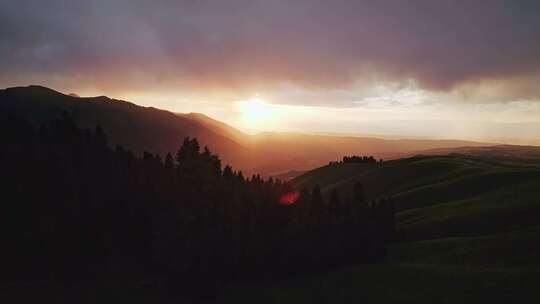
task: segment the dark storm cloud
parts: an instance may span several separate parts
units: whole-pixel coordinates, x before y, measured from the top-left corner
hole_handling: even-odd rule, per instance
[[[421,87],[438,91],[446,91],[458,85],[493,79],[498,80],[534,77],[540,69],[540,7],[537,1],[290,1],[78,1],[0,1],[0,84],[27,79],[63,82],[83,81],[107,88],[154,85],[200,88],[214,87],[253,88],[286,82],[310,88],[342,88],[355,82],[374,79],[397,81],[414,79]],[[540,92],[533,89],[532,95],[539,98]]]

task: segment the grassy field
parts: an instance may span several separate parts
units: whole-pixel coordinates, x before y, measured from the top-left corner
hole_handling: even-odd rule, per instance
[[[538,290],[538,277],[540,270],[536,268],[476,268],[457,266],[410,264],[389,264],[385,265],[369,265],[353,267],[327,274],[281,282],[272,286],[265,287],[245,285],[228,289],[216,301],[222,303],[388,303],[537,303],[540,299],[540,290]]]
[[[540,273],[540,226],[523,231],[476,237],[449,238],[433,240],[397,243],[390,245],[388,263],[373,265],[361,265],[321,275],[305,277],[279,282],[271,286],[253,285],[246,284],[226,289],[216,301],[220,303],[405,303],[538,303],[540,299],[540,291],[537,287]]]
[[[393,263],[407,263],[456,266],[490,268],[535,267],[540,267],[540,226],[504,233],[470,237],[454,237],[420,241],[393,243],[389,249],[389,261]]]

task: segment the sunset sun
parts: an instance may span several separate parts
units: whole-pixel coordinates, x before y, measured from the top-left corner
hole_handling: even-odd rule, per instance
[[[241,114],[241,118],[245,127],[250,128],[259,128],[269,124],[275,119],[275,110],[272,105],[267,102],[261,98],[257,97],[251,99],[238,102],[238,107]]]

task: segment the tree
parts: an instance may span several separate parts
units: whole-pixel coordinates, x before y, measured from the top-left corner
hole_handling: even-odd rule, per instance
[[[230,180],[234,177],[234,173],[231,167],[232,166],[226,165],[223,170],[223,178],[226,180]]]
[[[174,161],[172,156],[170,152],[168,152],[165,158],[164,167],[167,171],[170,171],[174,169]]]
[[[107,146],[108,141],[107,137],[105,133],[100,125],[97,125],[95,131],[95,135],[96,141],[98,146],[103,146],[101,147]]]
[[[311,212],[312,220],[314,225],[319,225],[322,221],[323,212],[324,204],[320,186],[316,184],[313,189],[311,195]]]
[[[369,215],[369,208],[367,204],[364,187],[360,182],[356,182],[353,187],[353,201],[352,212],[354,212],[354,215],[359,222],[364,223],[367,219]]]
[[[338,222],[342,217],[342,213],[341,215],[342,210],[341,201],[339,195],[339,194],[336,189],[337,188],[333,188],[330,195],[330,199],[329,203],[330,207],[330,214],[334,223]]]

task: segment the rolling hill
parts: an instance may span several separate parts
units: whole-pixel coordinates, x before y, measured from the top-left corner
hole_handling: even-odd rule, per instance
[[[540,214],[540,207],[538,203],[540,180],[540,169],[535,165],[525,165],[517,158],[510,164],[506,162],[496,162],[491,159],[486,160],[481,157],[460,155],[438,155],[434,156],[423,156],[387,161],[382,164],[365,164],[343,163],[328,165],[306,173],[292,180],[293,185],[298,188],[311,188],[316,184],[320,185],[324,194],[335,188],[345,196],[351,196],[351,190],[356,182],[362,183],[365,189],[367,198],[371,200],[390,195],[394,199],[400,233],[402,239],[425,239],[455,236],[469,236],[510,231],[525,225],[533,225],[536,217]]]

